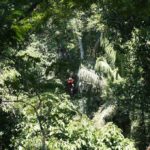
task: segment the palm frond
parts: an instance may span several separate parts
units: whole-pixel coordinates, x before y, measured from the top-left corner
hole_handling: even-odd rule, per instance
[[[102,80],[96,73],[95,71],[91,69],[88,69],[84,66],[82,64],[78,72],[78,76],[80,84],[81,85],[82,83],[83,89],[85,88],[86,90],[88,84],[89,85],[93,87],[91,88],[95,88],[100,89],[104,87],[106,83],[106,82],[103,77]]]
[[[101,59],[101,57],[96,60],[95,69],[96,71],[103,75],[105,74],[106,75],[110,74],[112,71],[111,67],[110,66],[107,62],[105,58],[102,57]]]

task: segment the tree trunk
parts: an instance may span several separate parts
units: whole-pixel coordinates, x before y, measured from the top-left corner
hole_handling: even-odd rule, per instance
[[[78,41],[80,52],[80,59],[83,60],[84,58],[84,51],[83,47],[82,38],[78,36]]]
[[[35,111],[36,115],[40,128],[41,135],[42,137],[41,141],[42,143],[42,150],[47,150],[46,146],[45,133],[44,129],[41,122],[40,117],[36,109]]]
[[[114,115],[116,112],[117,106],[116,105],[112,103],[113,104],[110,104],[106,103],[102,105],[99,109],[94,115],[93,121],[96,128],[98,128],[98,129],[102,127],[106,124],[106,119],[111,119]]]

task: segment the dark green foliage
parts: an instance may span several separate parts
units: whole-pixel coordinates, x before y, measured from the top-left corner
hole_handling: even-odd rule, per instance
[[[1,100],[0,107],[0,134],[2,149],[25,149],[76,150],[104,150],[108,149],[121,150],[134,150],[134,146],[130,140],[124,138],[124,136],[129,138],[134,139],[137,149],[142,150],[149,144],[150,138],[150,121],[149,117],[150,97],[150,38],[149,34],[150,14],[149,0],[130,0],[105,0],[101,1],[87,0],[80,1],[74,0],[62,0],[58,1],[52,0],[32,0],[28,1],[22,0],[0,0],[0,7],[0,96]],[[83,80],[84,92],[78,93],[72,98],[67,95],[65,89],[66,80],[71,72],[76,76],[84,64],[86,69],[83,76],[86,81]],[[96,129],[90,119],[94,118],[94,113],[102,109],[100,116],[106,109],[104,104],[110,104],[111,102],[117,106],[116,113],[113,118],[107,114],[105,119],[106,125],[100,129]],[[81,60],[82,46],[84,53],[84,59]],[[97,87],[99,81],[103,81],[101,87]],[[76,79],[76,87],[79,81]],[[108,122],[112,120],[114,124]],[[119,128],[123,131],[123,136]]]
[[[21,116],[18,111],[14,112],[10,112],[12,111],[6,112],[1,109],[0,110],[0,145],[1,149],[7,149],[11,150],[14,149],[14,142],[13,144],[11,140],[12,140],[13,136],[18,137],[21,131],[21,127],[19,126],[18,125],[18,124],[21,119]]]

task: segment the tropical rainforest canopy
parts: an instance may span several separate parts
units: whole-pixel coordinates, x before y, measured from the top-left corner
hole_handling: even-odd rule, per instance
[[[80,1],[74,0],[1,0],[0,3],[0,149],[3,150],[145,150],[150,143],[150,40],[150,0],[84,0]],[[71,73],[75,82],[73,88],[74,92],[67,88],[67,80],[70,76]]]

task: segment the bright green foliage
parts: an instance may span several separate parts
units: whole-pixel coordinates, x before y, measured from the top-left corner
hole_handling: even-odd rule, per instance
[[[3,86],[4,82],[15,82],[20,75],[15,69],[11,68],[7,68],[6,70],[6,67],[3,71],[2,75],[1,76],[1,83]]]
[[[66,129],[66,134],[65,132],[66,137],[63,141],[63,139],[60,139],[58,142],[57,139],[53,139],[50,144],[50,149],[61,149],[65,150],[74,149],[90,149],[97,150],[114,149],[118,150],[120,149],[124,150],[126,149],[130,149],[134,150],[134,147],[132,142],[130,142],[122,136],[119,129],[111,123],[102,128],[100,131],[96,130],[91,123],[87,118],[83,117],[84,118],[78,118],[78,120],[76,121],[72,121],[68,126]]]
[[[14,138],[13,142],[15,143],[16,149],[20,148],[27,149],[35,149],[33,148],[40,149],[42,146],[42,137],[41,124],[45,134],[45,142],[49,149],[62,149],[66,150],[75,149],[94,149],[92,150],[100,149],[98,150],[113,149],[117,150],[121,149],[123,150],[125,149],[130,150],[130,149],[134,150],[133,143],[123,137],[120,130],[114,125],[110,123],[105,126],[99,130],[95,129],[92,123],[86,116],[82,116],[77,113],[75,107],[66,98],[57,94],[44,93],[40,96],[41,102],[38,97],[30,98],[30,104],[23,100],[17,107],[22,110],[23,116],[24,116],[21,124],[22,130],[18,138]],[[43,107],[39,107],[40,104]],[[23,108],[21,107],[24,103]]]
[[[22,111],[23,117],[24,115],[23,120],[20,125],[22,127],[22,131],[19,138],[15,139],[15,136],[13,141],[17,150],[18,146],[22,147],[23,144],[24,149],[30,149],[35,148],[40,149],[41,146],[42,148],[42,142],[41,142],[44,135],[45,141],[47,144],[50,138],[54,136],[55,137],[59,137],[63,136],[62,134],[65,129],[66,126],[72,117],[76,114],[75,109],[75,108],[67,99],[66,101],[65,94],[63,98],[63,96],[56,96],[56,94],[46,93],[44,93],[39,96],[38,96],[28,99],[20,101],[18,105],[16,106]],[[31,102],[29,104],[28,100],[29,101]]]

